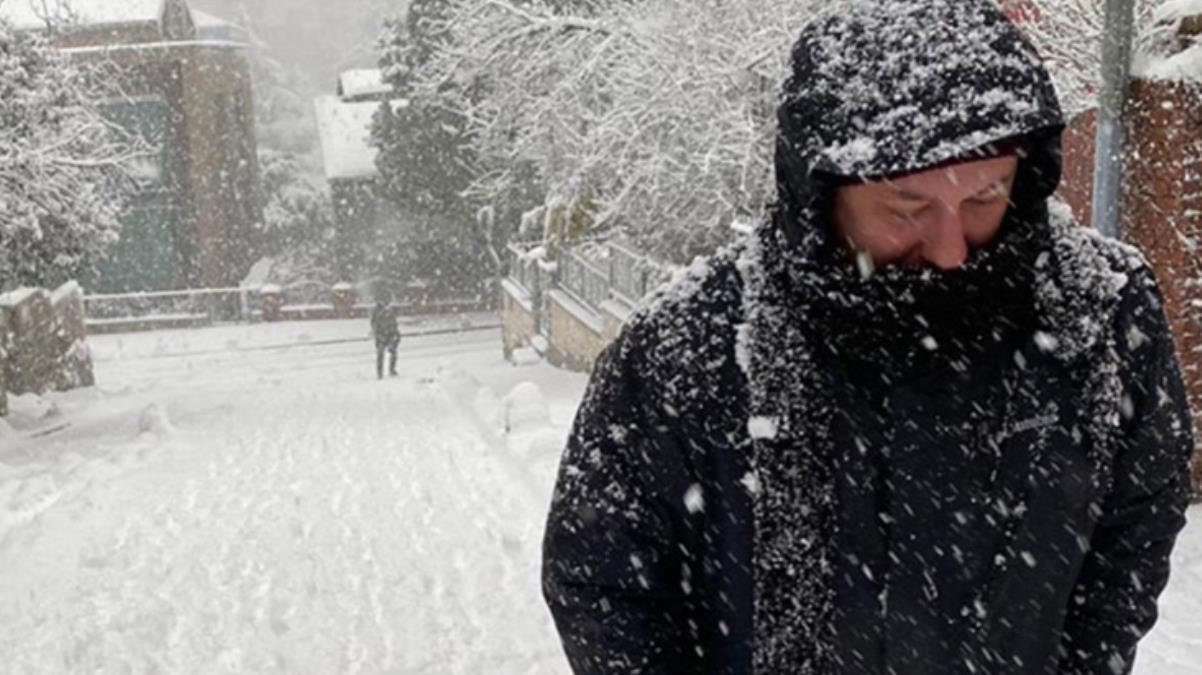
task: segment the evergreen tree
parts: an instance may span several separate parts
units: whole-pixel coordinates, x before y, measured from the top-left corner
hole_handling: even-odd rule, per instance
[[[387,21],[381,41],[381,64],[386,82],[390,84],[399,100],[382,104],[373,122],[372,141],[379,148],[380,194],[411,220],[418,247],[435,257],[433,274],[458,277],[447,284],[458,287],[479,287],[481,282],[499,271],[496,264],[480,264],[493,256],[489,255],[491,220],[476,217],[476,210],[465,194],[474,181],[476,160],[465,120],[456,102],[465,92],[454,82],[436,90],[414,87],[414,76],[444,41],[441,29],[448,7],[445,0],[412,0],[405,18]]]

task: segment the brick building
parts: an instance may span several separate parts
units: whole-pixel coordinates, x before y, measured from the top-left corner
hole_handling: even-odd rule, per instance
[[[119,125],[142,134],[160,150],[137,167],[139,191],[123,219],[122,238],[92,287],[105,291],[150,290],[236,285],[250,266],[247,244],[254,225],[261,217],[251,78],[244,31],[219,19],[191,11],[185,0],[4,0],[0,5],[0,15],[21,30],[42,31],[71,58],[101,69],[102,76],[118,81],[121,95],[103,103],[106,111]]]

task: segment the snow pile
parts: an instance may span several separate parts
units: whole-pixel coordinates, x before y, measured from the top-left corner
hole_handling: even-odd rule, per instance
[[[541,389],[535,384],[531,382],[523,382],[515,387],[502,401],[501,411],[503,427],[507,433],[519,432],[533,428],[544,428],[550,424],[550,415],[547,401]]]
[[[477,416],[487,424],[494,428],[499,429],[502,427],[500,416],[502,405],[502,401],[490,387],[484,386],[479,389],[473,403],[474,410]]]
[[[444,360],[438,364],[436,371],[437,379],[441,382],[452,387],[458,387],[468,385],[479,384],[465,369],[448,360]]]
[[[10,427],[19,430],[25,430],[37,428],[60,416],[61,412],[57,404],[50,399],[34,394],[23,394],[21,395],[9,395],[9,413],[7,422]],[[4,432],[0,431],[1,438]]]
[[[512,350],[510,359],[513,364],[517,366],[527,366],[536,365],[541,362],[542,358],[540,353],[534,347],[523,347]]]
[[[157,402],[149,405],[141,412],[138,422],[138,430],[140,435],[145,436],[149,435],[161,438],[174,434],[175,430],[171,423],[164,406]]]
[[[53,476],[48,474],[39,474],[23,478],[11,478],[0,483],[0,538],[15,526],[28,523],[59,501],[63,495],[63,491]]]
[[[522,461],[525,469],[534,480],[549,487],[553,482],[555,473],[566,442],[566,429],[554,423],[546,396],[540,387],[530,382],[524,382],[517,385],[502,401],[501,416],[505,433],[505,444],[510,455]]]

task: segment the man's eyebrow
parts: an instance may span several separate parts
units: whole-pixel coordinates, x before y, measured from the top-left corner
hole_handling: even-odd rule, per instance
[[[991,182],[976,193],[979,194],[992,189],[998,185],[1003,185],[1011,182],[1016,178],[1017,172],[1017,167],[996,180]]]
[[[929,197],[903,189],[891,184],[894,192],[892,196],[899,199],[913,201],[930,201]]]

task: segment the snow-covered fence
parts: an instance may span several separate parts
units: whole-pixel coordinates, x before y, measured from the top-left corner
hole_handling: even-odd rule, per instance
[[[87,330],[91,333],[125,332],[169,328],[190,328],[222,323],[251,322],[258,318],[259,288],[213,288],[169,291],[87,295],[84,299]]]
[[[610,298],[610,275],[608,270],[599,266],[596,261],[589,259],[574,249],[568,248],[563,251],[559,265],[558,285],[591,308],[599,310],[604,302]]]
[[[667,268],[619,242],[611,242],[609,246],[610,274],[610,285],[613,292],[621,299],[632,305],[636,304],[649,293],[668,279]]]
[[[404,283],[382,278],[374,278],[355,284],[343,282],[330,286],[321,282],[305,281],[286,286],[265,286],[260,289],[262,301],[262,320],[269,321],[348,319],[363,319],[370,315],[377,293],[383,292],[397,314],[411,316],[418,315],[451,314],[486,311],[496,308],[491,300],[471,297],[432,297],[426,284],[418,282]]]
[[[330,284],[317,280],[303,280],[284,286],[270,284],[259,287],[222,288],[90,295],[84,298],[87,330],[91,333],[109,333],[178,328],[195,328],[221,324],[274,321],[366,318],[372,305],[369,281],[357,286],[347,283]],[[393,304],[399,313],[407,315],[444,314],[484,311],[495,308],[491,301],[474,298],[431,298],[423,284],[410,284],[401,288]]]
[[[538,244],[530,244],[510,243],[507,248],[509,257],[509,279],[527,292],[532,294],[537,290],[538,261],[543,257],[540,252],[545,253],[545,248]]]
[[[667,268],[619,242],[590,242],[560,248],[554,261],[547,260],[547,248],[538,244],[513,244],[509,246],[510,264],[509,273],[503,284],[503,346],[507,356],[522,347],[534,346],[555,364],[587,370],[602,349],[615,338],[633,310],[645,296],[667,277]]]
[[[69,282],[53,292],[43,289],[27,288],[0,295],[0,415],[7,414],[6,393],[41,393],[51,389],[62,390],[91,385],[93,381],[92,361],[86,343],[86,329],[83,318],[83,293],[77,283]]]

